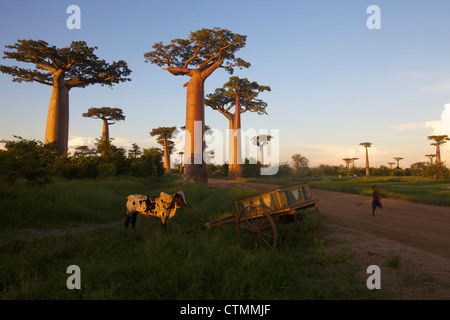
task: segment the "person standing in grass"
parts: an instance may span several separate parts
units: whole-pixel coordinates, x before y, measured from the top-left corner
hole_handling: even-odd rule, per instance
[[[382,208],[382,205],[380,201],[380,194],[377,186],[373,186],[373,196],[372,207],[373,211],[372,212],[372,216],[375,216],[375,213],[376,207]]]

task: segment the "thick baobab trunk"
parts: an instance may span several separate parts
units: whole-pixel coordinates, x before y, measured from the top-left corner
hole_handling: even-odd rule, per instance
[[[164,136],[164,166],[166,173],[170,173],[170,161],[168,149],[167,144],[167,136]]]
[[[103,119],[103,124],[102,137],[102,141],[109,141],[109,125],[107,119]]]
[[[233,162],[230,173],[229,172],[229,177],[233,179],[237,179],[242,178],[243,174],[243,168],[241,154],[241,116],[239,98],[238,96],[236,100],[234,119],[234,132],[233,139],[234,143],[233,148]]]
[[[69,89],[64,82],[64,72],[58,71],[53,74],[53,90],[49,105],[44,143],[47,144],[54,143],[58,153],[61,155],[67,152],[68,148],[69,124]]]
[[[440,144],[438,143],[436,143],[436,162],[437,164],[441,162],[440,151]]]
[[[229,175],[232,169],[232,167],[234,159],[234,118],[229,117],[229,132],[228,151],[228,175]]]
[[[370,175],[369,168],[369,160],[368,153],[368,149],[366,146],[366,176],[369,176]]]
[[[187,86],[186,120],[185,158],[184,182],[207,182],[206,169],[206,165],[203,157],[204,143],[203,139],[205,130],[204,115],[204,79],[202,78],[200,70],[192,70],[191,78]]]
[[[264,161],[263,156],[264,158],[263,147],[264,147],[261,143],[260,141],[259,148],[259,159],[262,166],[264,166]]]

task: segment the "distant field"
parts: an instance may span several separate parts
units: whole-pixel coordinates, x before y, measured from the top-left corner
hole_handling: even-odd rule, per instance
[[[270,183],[284,185],[304,182],[309,184],[311,187],[334,191],[365,195],[371,195],[373,185],[377,185],[384,198],[410,201],[420,203],[445,206],[450,206],[450,180],[435,180],[427,178],[411,176],[399,177],[360,177],[356,178],[350,177],[344,177],[340,178],[336,177],[301,178],[289,177],[274,177],[269,176],[259,178],[245,179],[249,182]]]

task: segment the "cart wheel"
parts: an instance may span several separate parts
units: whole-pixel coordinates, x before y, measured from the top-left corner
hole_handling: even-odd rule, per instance
[[[274,219],[270,216],[270,212],[266,209],[260,206],[254,205],[249,205],[240,211],[237,222],[237,229],[242,242],[247,245],[264,248],[266,247],[275,248],[277,241],[277,231]]]
[[[318,206],[314,209],[308,208],[297,210],[295,216],[296,221],[299,221],[304,234],[309,237],[316,237],[319,233],[321,229],[321,216]]]

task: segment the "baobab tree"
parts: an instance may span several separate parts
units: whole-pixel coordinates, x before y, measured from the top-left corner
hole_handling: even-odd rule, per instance
[[[253,143],[259,148],[259,160],[261,163],[261,165],[264,165],[263,151],[263,147],[268,144],[273,137],[274,136],[269,135],[261,134],[263,135],[259,135],[252,138]]]
[[[167,46],[160,42],[153,45],[153,50],[144,54],[145,62],[153,63],[176,76],[187,76],[191,79],[183,85],[187,88],[186,111],[185,167],[183,181],[188,182],[207,182],[205,161],[203,157],[203,151],[204,147],[203,138],[205,132],[204,101],[204,82],[217,68],[225,68],[231,75],[236,67],[247,68],[251,65],[242,59],[235,57],[234,53],[244,47],[246,43],[246,36],[234,33],[226,29],[214,28],[212,29],[203,29],[190,33],[189,39],[174,39]]]
[[[170,173],[170,155],[174,147],[174,142],[170,140],[173,136],[173,135],[177,133],[176,127],[172,127],[160,127],[153,129],[150,133],[151,136],[157,136],[157,142],[163,146],[164,148],[164,166],[166,173]]]
[[[433,136],[428,136],[428,140],[434,140],[435,142],[430,145],[436,145],[436,163],[440,163],[441,162],[440,149],[440,145],[444,144],[449,141],[450,141],[450,138],[447,136],[449,135],[431,135]]]
[[[349,170],[350,162],[353,160],[350,158],[343,158],[345,159],[341,159],[344,161],[346,165],[346,169]]]
[[[229,168],[230,166],[229,175],[232,178],[241,178],[243,173],[243,166],[241,156],[241,115],[247,111],[254,112],[260,115],[267,114],[266,110],[267,104],[262,100],[257,98],[261,92],[271,90],[269,86],[260,85],[256,82],[251,82],[246,78],[242,79],[234,76],[230,78],[228,82],[224,84],[222,88],[217,88],[213,94],[208,94],[205,104],[213,109],[218,111],[224,115],[229,120],[229,124],[231,131],[230,129]],[[229,111],[234,107],[234,114]]]
[[[436,157],[436,154],[428,154],[424,156],[428,157],[430,159],[430,163],[432,166],[433,162],[433,158]]]
[[[87,112],[82,114],[83,117],[87,117],[97,119],[101,119],[103,122],[102,141],[109,141],[109,125],[113,125],[117,121],[125,121],[125,116],[123,113],[122,109],[118,108],[103,107],[101,108],[89,108]]]
[[[365,147],[366,153],[366,176],[368,176],[370,175],[369,168],[369,161],[368,152],[368,148],[371,147],[372,143],[368,142],[364,142],[359,144],[364,147]]]
[[[399,168],[399,164],[400,160],[401,160],[405,159],[401,157],[395,157],[392,159],[396,160],[397,166],[397,168]]]
[[[396,162],[388,162],[389,166],[390,164],[390,169],[392,169],[392,165],[396,164],[394,163]]]
[[[128,68],[126,62],[122,60],[110,64],[98,58],[94,53],[97,47],[88,47],[84,41],[73,41],[70,46],[62,48],[51,46],[46,42],[41,40],[18,40],[17,44],[5,46],[13,51],[5,51],[3,58],[12,59],[21,62],[30,63],[36,65],[34,70],[21,68],[17,66],[0,66],[0,72],[13,76],[13,82],[35,82],[53,87],[48,110],[44,144],[54,143],[58,153],[63,154],[67,152],[69,131],[69,91],[75,87],[83,88],[93,84],[107,85],[111,87],[115,84],[132,80],[127,77],[132,72]]]
[[[352,168],[355,168],[355,164],[354,161],[360,159],[358,158],[351,158],[352,162]]]

